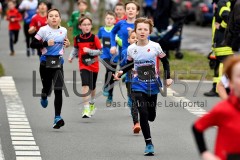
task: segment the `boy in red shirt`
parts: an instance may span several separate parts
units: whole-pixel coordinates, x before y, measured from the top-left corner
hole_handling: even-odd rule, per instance
[[[16,4],[15,2],[10,0],[9,2],[8,0],[8,11],[6,13],[6,20],[9,21],[9,32],[10,48],[10,52],[11,50],[10,54],[11,56],[15,55],[14,46],[14,44],[16,44],[18,40],[19,31],[21,28],[20,23],[19,23],[22,19],[22,15],[20,13],[16,8]]]
[[[28,31],[29,34],[34,34],[34,35],[38,32],[41,27],[47,25],[47,13],[48,7],[46,2],[42,1],[43,2],[39,2],[38,7],[38,13],[33,16],[30,23],[29,27],[30,27]],[[37,49],[38,53],[39,58],[41,55],[41,50],[39,49]]]
[[[116,15],[116,22],[114,23],[116,23],[121,20],[126,20],[127,18],[127,16],[125,14],[125,7],[123,3],[119,2],[118,2],[115,7],[114,10],[114,11]]]

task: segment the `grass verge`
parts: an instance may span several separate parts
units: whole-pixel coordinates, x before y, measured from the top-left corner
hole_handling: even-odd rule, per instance
[[[189,51],[183,50],[184,58],[180,60],[175,58],[174,54],[172,52],[170,56],[170,60],[171,74],[172,78],[184,79],[191,80],[200,80],[202,76],[204,80],[212,80],[213,74],[213,69],[212,71],[209,67],[209,61],[206,56],[203,55],[199,53],[193,51]]]
[[[0,77],[3,76],[4,76],[4,70],[2,64],[0,62]]]

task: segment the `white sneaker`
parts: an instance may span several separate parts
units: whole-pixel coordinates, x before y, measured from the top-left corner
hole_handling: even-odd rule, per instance
[[[90,109],[84,108],[83,112],[82,113],[82,118],[91,118]]]
[[[90,115],[93,116],[95,114],[96,110],[94,103],[90,103]]]

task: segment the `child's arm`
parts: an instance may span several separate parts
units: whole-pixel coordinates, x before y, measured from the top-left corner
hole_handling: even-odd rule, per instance
[[[101,43],[98,37],[96,35],[94,39],[95,45],[97,49],[92,49],[84,47],[83,50],[85,52],[92,56],[97,56],[101,54],[102,54],[101,47],[102,49],[101,44]]]
[[[73,25],[74,15],[74,11],[71,15],[71,16],[68,22],[67,23],[68,27],[72,27]]]
[[[76,57],[78,57],[79,49],[77,44],[76,37],[74,37],[74,47],[70,53],[68,60],[71,64],[72,62],[72,60]]]
[[[220,98],[224,100],[228,98],[228,95],[226,90],[221,80],[218,84],[217,82],[217,90],[220,97]]]
[[[74,47],[70,53],[68,60],[71,64],[72,62],[72,60],[78,56],[78,48]]]
[[[172,83],[173,81],[170,77],[170,67],[169,62],[166,56],[165,56],[161,58],[160,59],[163,65],[164,73],[164,79],[166,79],[166,86],[169,87]]]
[[[119,38],[117,34],[115,39],[118,45],[118,46],[122,47],[122,39],[120,37]]]
[[[36,24],[36,20],[35,16],[34,16],[31,21],[29,27],[30,25],[29,31],[28,29],[29,34],[34,34],[32,33],[36,32],[36,26],[35,28]]]
[[[111,43],[110,41],[111,45],[110,52],[111,54],[115,54],[116,52],[116,45],[117,47],[116,38],[115,40],[117,32],[120,30],[120,27],[122,23],[122,21],[121,21],[119,22],[115,25],[111,31],[111,36],[110,37]]]

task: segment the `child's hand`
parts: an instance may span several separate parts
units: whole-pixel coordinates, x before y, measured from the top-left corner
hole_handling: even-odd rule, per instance
[[[116,54],[116,52],[117,48],[115,47],[111,47],[110,50],[111,55],[112,54]]]
[[[53,46],[55,42],[53,41],[55,40],[51,39],[49,40],[48,41],[48,46]]]
[[[114,80],[120,80],[120,78],[119,78],[123,73],[123,71],[117,71],[116,74],[113,74]]]
[[[66,47],[66,48],[70,46],[70,42],[68,38],[65,38],[64,41],[64,47]]]
[[[71,59],[68,59],[69,63],[72,63],[73,59],[69,58]]]
[[[169,87],[173,82],[174,81],[170,78],[171,79],[166,79],[166,86]]]
[[[37,27],[33,26],[29,28],[28,33],[30,34],[34,34],[32,33],[36,32],[36,28]]]
[[[15,18],[10,18],[10,21],[13,22],[15,21]]]
[[[88,53],[90,49],[86,47],[84,47],[83,50],[85,53]]]
[[[219,160],[221,159],[210,152],[208,151],[206,151],[202,153],[202,159],[205,160]]]

